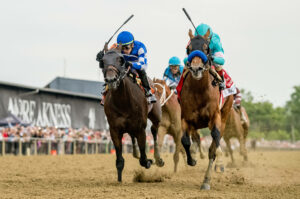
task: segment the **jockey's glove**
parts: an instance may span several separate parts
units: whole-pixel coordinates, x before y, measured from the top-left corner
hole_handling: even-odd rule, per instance
[[[104,51],[101,51],[97,54],[96,59],[99,63],[100,62],[104,55]]]
[[[125,63],[125,67],[127,70],[130,66],[132,69],[132,63],[127,61]]]

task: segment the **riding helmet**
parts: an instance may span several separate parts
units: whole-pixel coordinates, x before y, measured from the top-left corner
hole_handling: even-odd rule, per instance
[[[119,34],[117,38],[117,42],[118,44],[121,43],[123,45],[128,45],[132,43],[133,43],[134,39],[133,35],[131,35],[133,34],[127,31],[123,31],[120,33]]]

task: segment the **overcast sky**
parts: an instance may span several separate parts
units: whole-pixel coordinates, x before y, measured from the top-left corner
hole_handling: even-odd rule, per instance
[[[148,58],[149,64],[147,72],[152,77],[160,78],[171,56],[185,57],[185,48],[188,41],[187,31],[192,26],[182,11],[182,6],[187,9],[195,24],[206,23],[212,26],[213,31],[219,34],[225,51],[226,62],[224,67],[232,77],[238,87],[251,91],[257,100],[269,100],[277,106],[282,106],[289,99],[295,85],[300,85],[300,66],[299,62],[300,44],[299,38],[300,34],[300,0],[248,0],[244,1],[240,0],[179,1],[173,0],[146,1],[140,0],[121,0],[117,1],[85,0],[0,0],[0,81],[14,82],[32,86],[43,87],[57,76],[64,76],[64,65],[66,65],[65,77],[92,80],[103,80],[103,76],[100,72],[95,58],[97,53],[113,33],[132,13],[136,16],[122,29],[131,31],[137,40],[144,42],[148,50]]]

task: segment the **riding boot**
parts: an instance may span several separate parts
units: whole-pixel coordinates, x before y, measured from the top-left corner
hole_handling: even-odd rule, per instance
[[[239,104],[234,104],[233,106],[237,113],[240,115],[241,123],[244,124],[248,121],[247,120],[241,108],[241,105]]]
[[[225,89],[226,87],[224,79],[224,76],[223,69],[222,69],[218,71],[216,71],[219,76],[221,79],[222,80],[218,82],[219,84],[219,89],[220,91]]]
[[[220,90],[224,90],[225,88],[224,79],[223,75],[219,75],[221,74],[219,73],[213,68],[209,68],[209,70],[210,74],[214,77],[213,84],[212,82],[213,86],[219,85]]]
[[[147,98],[147,100],[149,104],[154,103],[157,101],[155,95],[152,94],[149,82],[148,81],[147,75],[145,71],[146,70],[139,70],[137,71],[141,80],[142,86],[144,87],[145,91],[145,95]]]

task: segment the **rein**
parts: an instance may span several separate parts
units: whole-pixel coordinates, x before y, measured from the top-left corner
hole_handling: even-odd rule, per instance
[[[127,70],[123,70],[123,71],[118,73],[121,74],[113,80],[111,81],[104,81],[107,83],[111,84],[115,84],[117,88],[120,84],[120,83],[125,77],[128,73],[130,69],[130,67],[128,67]],[[120,67],[125,67],[125,64],[124,64]],[[118,70],[117,68],[116,70]]]
[[[161,95],[160,101],[161,107],[165,105],[167,101],[171,98],[174,93],[174,90],[171,90],[171,92],[169,96],[167,98],[166,95],[166,89],[165,85],[163,85],[159,83],[154,83],[154,85],[156,85],[160,86],[163,90],[162,97]]]

